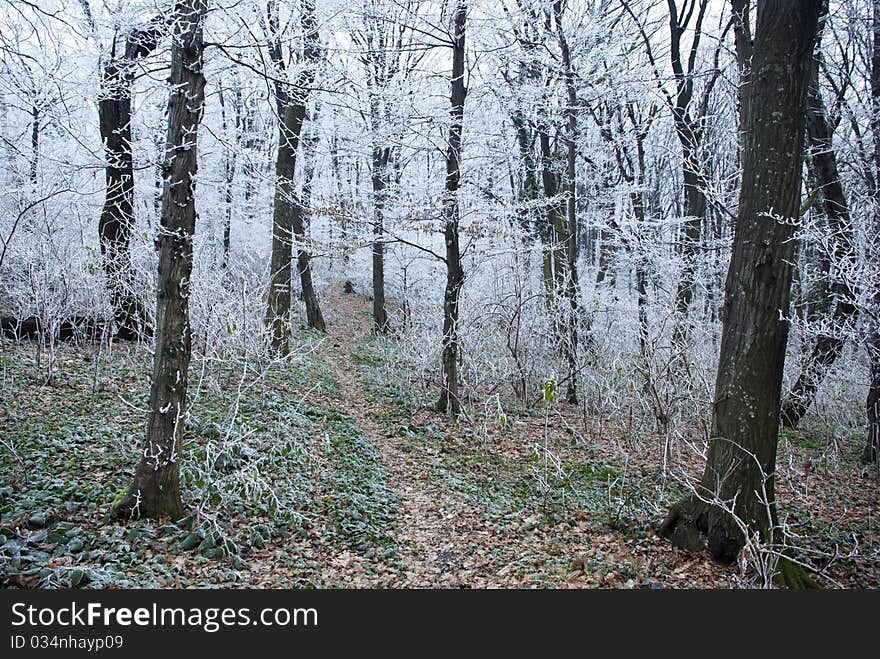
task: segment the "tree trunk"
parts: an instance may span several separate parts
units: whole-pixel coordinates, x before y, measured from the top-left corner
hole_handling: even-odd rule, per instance
[[[110,61],[103,67],[101,97],[98,108],[100,130],[107,162],[105,169],[105,200],[98,227],[103,267],[117,326],[116,335],[119,339],[134,340],[142,333],[151,334],[147,312],[136,295],[134,269],[130,255],[130,243],[134,225],[134,180],[131,125],[131,100],[132,68],[136,60],[148,55],[158,47],[163,21],[159,17],[147,28],[133,30],[127,37],[124,54],[119,58],[112,54]]]
[[[873,153],[874,167],[873,178],[875,182],[873,212],[868,257],[871,268],[870,284],[874,288],[869,303],[872,307],[866,347],[870,362],[870,381],[866,404],[867,440],[863,458],[866,463],[877,464],[880,457],[880,390],[880,321],[877,316],[880,311],[880,243],[880,190],[876,182],[880,181],[880,0],[872,0],[872,38],[871,78]]]
[[[295,203],[294,182],[297,152],[305,117],[308,95],[316,74],[316,66],[321,54],[314,0],[304,0],[301,4],[301,22],[303,33],[303,67],[295,82],[291,85],[292,93],[287,92],[285,83],[276,82],[276,102],[279,109],[283,109],[279,126],[279,143],[276,164],[276,183],[273,214],[273,234],[271,264],[271,277],[266,316],[266,324],[271,327],[271,347],[277,354],[285,355],[289,354],[293,230],[292,222]],[[269,51],[276,64],[282,62],[279,50],[274,47]]]
[[[867,440],[862,460],[867,464],[877,464],[880,457],[880,332],[874,331],[867,344],[867,348],[870,364],[870,379],[866,403]],[[875,300],[876,304],[880,305],[880,300]]]
[[[518,150],[522,161],[523,169],[523,179],[518,198],[521,206],[518,212],[518,219],[524,232],[530,233],[534,231],[531,217],[533,212],[531,205],[539,196],[537,180],[535,174],[535,163],[529,131],[521,110],[517,109],[512,116],[512,122],[516,133]]]
[[[258,139],[257,120],[256,110],[253,99],[249,98],[245,103],[243,125],[243,141],[245,160],[242,167],[242,172],[244,179],[244,212],[248,220],[253,220],[255,208],[253,201],[255,197],[256,182],[259,176],[258,154],[263,145],[262,140]]]
[[[194,194],[197,165],[198,131],[204,105],[203,40],[202,26],[207,10],[206,0],[179,2],[173,38],[170,81],[171,89],[168,110],[168,127],[161,224],[157,240],[159,251],[156,342],[148,424],[143,453],[132,484],[126,494],[113,506],[119,516],[179,519],[184,514],[179,487],[179,462],[187,403],[188,370],[191,354],[191,329],[189,323],[189,305],[196,215]]]
[[[742,184],[731,262],[726,283],[725,314],[716,387],[711,440],[705,472],[696,493],[673,506],[659,531],[676,545],[693,550],[707,549],[713,559],[728,564],[733,562],[746,541],[740,522],[767,543],[777,539],[774,480],[780,411],[780,399],[788,326],[784,318],[789,308],[795,223],[799,215],[806,97],[821,0],[764,0],[758,7],[757,28],[754,44]]]
[[[842,330],[855,322],[858,314],[855,304],[857,293],[849,285],[845,277],[833,274],[833,268],[846,270],[852,259],[852,228],[848,204],[842,185],[832,141],[833,131],[829,122],[819,87],[819,53],[812,62],[811,82],[808,94],[806,122],[810,157],[823,202],[823,210],[828,222],[828,230],[832,240],[832,254],[819,257],[823,276],[828,280],[828,292],[834,300],[832,319],[834,327]],[[845,342],[839,335],[820,333],[816,339],[810,355],[782,410],[782,422],[785,427],[796,428],[801,419],[813,402],[817,391],[829,369],[842,351]]]
[[[645,362],[646,367],[648,364],[648,352],[647,348],[649,333],[647,310],[648,299],[647,294],[647,277],[644,252],[640,249],[635,255],[636,260],[635,275],[636,283],[638,318],[640,355]],[[645,219],[645,211],[641,188],[637,192],[632,192],[630,196],[636,223],[640,231],[644,231]],[[638,241],[639,246],[642,241]]]
[[[31,109],[32,120],[31,135],[31,149],[30,178],[32,185],[38,184],[40,131],[41,119],[41,114],[39,106],[35,103]]]
[[[374,145],[372,152],[371,182],[373,193],[373,213],[372,222],[373,228],[372,259],[373,326],[375,332],[381,334],[388,333],[388,318],[385,299],[384,272],[384,213],[386,201],[388,181],[387,167],[390,154],[389,148]]]
[[[554,155],[551,150],[549,128],[546,123],[541,123],[538,128],[541,169],[541,179],[547,204],[545,221],[538,232],[542,240],[542,259],[548,322],[555,350],[567,363],[572,375],[575,370],[575,356],[567,334],[564,321],[569,315],[568,303],[560,304],[560,296],[566,293],[567,265],[568,261],[566,251],[567,239],[565,206],[561,207],[556,199],[558,191],[558,180],[554,168]]]
[[[466,92],[464,77],[465,73],[465,36],[467,7],[465,0],[458,0],[453,20],[452,73],[450,103],[450,122],[446,163],[445,198],[443,208],[445,222],[444,233],[446,252],[447,280],[444,295],[444,314],[442,352],[443,384],[436,410],[458,416],[462,412],[458,371],[459,345],[458,326],[460,292],[464,281],[459,242],[459,229],[460,215],[458,197],[461,175],[461,156],[463,121]]]
[[[636,223],[640,237],[635,246],[636,269],[635,274],[636,282],[640,354],[647,370],[650,366],[648,358],[648,346],[649,330],[647,310],[648,301],[647,290],[647,259],[642,246],[644,242],[644,233],[646,226],[646,218],[644,196],[646,173],[644,144],[647,137],[649,126],[642,127],[637,125],[634,112],[629,112],[636,130],[636,154],[635,189],[631,194],[631,202]]]
[[[751,0],[731,0],[732,10],[732,17],[736,57],[740,74],[740,79],[738,91],[739,109],[739,128],[741,153],[744,147],[746,128],[749,124],[749,85],[751,78],[751,64],[753,47],[750,22],[751,6]]]
[[[306,245],[308,220],[305,214],[311,203],[311,183],[314,170],[315,151],[317,146],[317,133],[312,137],[304,141],[304,162],[302,186],[300,195],[295,201],[293,209],[292,228],[297,240],[297,267],[300,279],[303,300],[305,304],[308,326],[321,332],[326,332],[326,327],[312,279],[311,262],[311,254]],[[312,121],[316,120],[313,115]]]
[[[273,211],[273,230],[270,285],[266,321],[271,328],[271,347],[276,352],[285,356],[289,351],[291,297],[291,273],[294,196],[294,180],[296,155],[305,112],[304,104],[291,103],[286,106],[279,128],[279,144],[275,171],[276,183]]]
[[[338,136],[335,131],[332,137],[330,154],[332,167],[336,186],[336,209],[340,224],[340,241],[342,249],[342,256],[344,265],[348,263],[349,256],[348,241],[349,243],[348,228],[348,221],[349,207],[347,195],[344,189],[343,183],[342,170],[340,162],[338,143]],[[351,182],[349,177],[349,188]]]
[[[706,115],[708,98],[718,76],[707,75],[700,102],[694,103],[695,66],[702,33],[702,26],[709,3],[705,0],[685,2],[679,11],[678,3],[673,0],[667,0],[669,12],[670,44],[670,60],[676,83],[675,103],[672,108],[676,132],[682,151],[682,168],[684,188],[684,232],[681,250],[683,266],[676,293],[676,322],[673,339],[676,344],[682,345],[688,335],[688,315],[693,298],[696,281],[697,260],[700,253],[700,241],[702,234],[702,225],[706,211],[706,200],[701,179],[700,147],[703,135],[702,125]],[[682,52],[682,38],[693,17],[695,21],[690,47],[686,60]]]
[[[683,229],[682,253],[683,267],[676,293],[676,308],[677,320],[674,333],[676,343],[680,344],[688,337],[687,320],[694,295],[697,260],[700,253],[700,244],[703,220],[706,212],[706,199],[700,183],[696,160],[696,146],[688,142],[694,140],[693,131],[689,129],[679,129],[679,136],[683,149],[684,210],[686,218]]]

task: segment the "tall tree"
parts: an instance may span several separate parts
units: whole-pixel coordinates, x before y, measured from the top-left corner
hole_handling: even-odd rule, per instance
[[[672,507],[659,532],[677,545],[694,550],[704,549],[717,561],[732,564],[746,541],[740,522],[766,542],[778,541],[774,485],[780,413],[780,398],[788,328],[785,318],[789,308],[795,226],[799,216],[806,101],[821,0],[763,0],[758,6],[748,98],[749,116],[746,129],[742,180],[731,261],[726,282],[725,313],[713,411],[712,431],[705,471],[696,492]],[[803,585],[790,570],[780,574],[791,585]],[[790,568],[788,560],[779,565]]]
[[[459,388],[458,363],[460,345],[458,330],[460,292],[464,282],[464,278],[459,239],[460,213],[458,195],[461,178],[462,135],[465,103],[467,90],[465,84],[465,43],[467,4],[465,0],[456,0],[453,17],[450,110],[446,164],[445,193],[443,203],[445,259],[447,274],[444,295],[444,313],[442,351],[443,382],[436,410],[459,416],[462,410]]]
[[[684,185],[684,212],[686,217],[683,238],[683,268],[676,294],[676,308],[679,318],[676,334],[682,338],[686,333],[686,326],[680,321],[687,317],[694,293],[696,269],[703,220],[706,213],[706,198],[703,166],[700,153],[708,111],[709,97],[719,74],[718,63],[710,74],[698,100],[694,102],[697,60],[702,34],[702,27],[708,5],[708,0],[685,0],[680,9],[676,0],[667,0],[669,15],[671,63],[676,83],[675,101],[671,102],[676,133],[682,150],[682,170]],[[693,32],[690,49],[685,60],[682,53],[682,38],[692,20],[694,20]]]
[[[845,341],[841,334],[846,327],[854,322],[857,316],[857,292],[851,285],[846,275],[839,273],[848,271],[855,253],[852,240],[853,231],[849,208],[837,162],[837,156],[833,143],[833,137],[837,124],[830,120],[819,85],[821,54],[818,48],[812,64],[811,82],[808,94],[806,123],[810,159],[816,179],[831,242],[830,253],[820,256],[820,267],[827,284],[827,295],[832,299],[833,307],[831,318],[835,331],[823,331],[816,338],[809,356],[782,410],[782,425],[795,429],[814,400],[816,393],[826,374],[845,346]],[[817,42],[818,46],[827,19],[828,1],[823,0],[822,14]]]
[[[422,56],[423,47],[414,43],[415,30],[412,23],[420,10],[419,1],[407,0],[393,4],[390,8],[378,0],[363,0],[360,9],[359,24],[353,27],[350,33],[353,40],[360,50],[360,62],[363,68],[368,108],[364,111],[370,142],[370,180],[372,191],[372,240],[371,244],[372,270],[373,332],[385,333],[390,329],[386,304],[385,277],[385,244],[389,241],[387,237],[386,217],[392,188],[394,170],[399,168],[400,151],[399,138],[392,137],[400,134],[401,95],[395,93],[401,82],[409,76]]]
[[[553,5],[554,25],[559,49],[566,95],[565,124],[566,165],[563,180],[563,189],[566,203],[565,242],[567,266],[565,276],[565,294],[568,304],[566,317],[567,333],[565,352],[569,370],[566,391],[566,400],[571,403],[577,403],[577,372],[576,363],[579,339],[578,330],[579,283],[578,270],[578,261],[579,257],[576,182],[578,121],[578,111],[579,104],[575,82],[575,74],[568,40],[563,25],[563,16],[567,3],[563,0],[554,0]]]
[[[312,279],[312,255],[307,243],[308,238],[307,233],[309,222],[308,214],[311,201],[312,180],[314,171],[319,135],[316,127],[302,140],[304,165],[300,192],[295,199],[292,216],[292,228],[297,241],[297,268],[301,285],[302,298],[306,308],[307,322],[308,326],[321,332],[326,332],[326,327]],[[317,120],[318,110],[316,106],[310,118],[312,125]]]
[[[291,83],[275,78],[275,96],[279,119],[279,140],[276,164],[276,181],[273,216],[273,234],[271,264],[271,280],[267,305],[266,322],[271,328],[271,342],[273,350],[285,356],[289,351],[293,246],[293,214],[296,203],[295,186],[296,158],[306,113],[308,98],[315,79],[321,54],[315,0],[300,0],[300,24],[302,32],[302,66],[295,80]],[[281,75],[284,71],[277,2],[271,0],[269,6],[270,34],[271,38],[270,57]]]
[[[114,34],[109,56],[102,67],[101,89],[98,107],[100,131],[107,163],[105,169],[105,200],[98,227],[103,266],[116,324],[116,337],[124,339],[136,339],[141,332],[149,333],[148,314],[136,294],[134,270],[130,255],[131,237],[135,223],[134,206],[134,175],[131,126],[132,118],[131,95],[137,61],[149,55],[157,48],[167,26],[167,17],[159,16],[143,26],[130,29],[119,42]],[[97,31],[88,0],[81,0],[81,5],[92,30],[97,39]]]
[[[161,222],[157,239],[159,256],[156,321],[156,342],[150,400],[150,412],[142,455],[133,482],[124,496],[114,503],[114,510],[119,516],[159,518],[166,515],[176,520],[184,514],[179,485],[179,462],[187,403],[188,370],[191,356],[191,329],[189,321],[189,306],[196,216],[195,199],[198,135],[204,104],[203,24],[207,11],[207,0],[183,0],[177,3],[173,23],[167,141],[164,169],[166,176],[163,189]]]
[[[873,182],[872,191],[873,211],[869,233],[870,239],[868,247],[868,271],[872,273],[868,284],[872,292],[869,297],[868,308],[868,335],[866,344],[870,365],[870,379],[866,403],[867,441],[863,457],[866,463],[877,463],[880,459],[880,273],[880,209],[880,0],[873,0],[871,21],[872,33],[870,87],[871,95],[871,130],[873,137]]]
[[[686,321],[693,298],[696,281],[696,271],[704,218],[707,206],[703,144],[708,117],[710,96],[720,75],[718,60],[723,39],[719,39],[714,52],[712,67],[708,72],[700,70],[699,54],[703,36],[703,26],[709,6],[709,0],[667,0],[669,31],[669,56],[675,84],[674,94],[668,90],[662,78],[651,41],[628,0],[621,0],[624,8],[637,23],[660,91],[672,114],[676,134],[681,148],[684,212],[683,236],[681,242],[682,270],[676,293],[676,314],[675,339],[678,344],[688,335]],[[686,49],[683,38],[690,29],[691,33],[690,47]],[[702,90],[697,89],[697,82],[703,80]]]

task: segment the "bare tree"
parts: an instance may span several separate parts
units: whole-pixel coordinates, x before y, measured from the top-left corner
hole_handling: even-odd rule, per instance
[[[808,95],[806,124],[810,160],[816,179],[831,242],[830,254],[820,255],[819,264],[827,289],[826,293],[833,305],[831,320],[836,331],[821,332],[816,338],[809,356],[782,410],[782,425],[795,429],[812,403],[825,375],[846,345],[843,336],[847,327],[852,325],[858,316],[858,293],[843,272],[851,272],[855,254],[849,206],[838,166],[833,137],[839,122],[830,120],[819,85],[819,74],[822,55],[818,47],[827,18],[828,2],[824,0],[815,57],[812,65],[811,82]],[[840,95],[845,93],[848,83],[844,77],[836,93]]]
[[[747,540],[737,520],[741,520],[766,543],[778,540],[774,487],[782,378],[789,324],[783,318],[789,307],[795,227],[799,217],[806,102],[821,0],[765,0],[758,5],[756,34],[753,45],[751,78],[748,91],[749,120],[746,128],[742,184],[731,261],[726,284],[725,314],[707,465],[696,493],[673,506],[659,531],[677,545],[694,550],[706,549],[716,561],[732,563]],[[781,562],[781,579],[790,585],[805,586],[809,582],[786,561]]]
[[[317,148],[320,137],[316,127],[307,132],[302,142],[303,156],[302,180],[300,193],[296,196],[292,212],[292,228],[297,240],[297,268],[300,279],[302,296],[306,311],[308,326],[322,332],[326,332],[326,327],[312,279],[312,256],[307,244],[311,195]],[[317,121],[318,111],[316,106],[308,120],[313,124]]]
[[[444,234],[446,249],[445,259],[447,274],[444,295],[444,313],[442,354],[443,382],[439,399],[436,406],[437,410],[457,416],[462,412],[458,379],[459,337],[458,331],[459,309],[459,300],[464,278],[459,238],[460,213],[458,195],[461,178],[462,134],[467,90],[465,84],[465,40],[467,13],[467,0],[456,0],[452,23],[452,61],[450,107],[450,119],[447,148],[445,193],[443,202]]]
[[[669,31],[670,61],[675,83],[674,93],[668,90],[662,79],[652,43],[641,21],[637,17],[629,1],[621,0],[625,9],[637,23],[660,91],[671,112],[682,155],[682,173],[685,222],[681,243],[683,266],[676,293],[676,309],[679,321],[675,330],[675,339],[679,344],[687,335],[687,318],[694,294],[696,271],[703,222],[707,205],[703,145],[710,98],[721,71],[718,64],[723,38],[718,39],[712,62],[712,67],[708,72],[700,70],[701,63],[699,57],[709,0],[667,0]],[[690,47],[685,49],[683,38],[690,29],[691,33]],[[701,91],[696,85],[703,79]]]
[[[295,177],[297,153],[305,119],[308,98],[317,73],[317,66],[322,56],[314,0],[302,0],[300,6],[300,24],[302,31],[302,66],[295,80],[289,84],[279,78],[275,79],[275,97],[279,118],[279,142],[276,163],[276,184],[274,201],[271,270],[272,275],[267,306],[266,322],[271,328],[272,348],[280,354],[289,354],[291,299],[291,286],[294,228],[292,222],[295,204]],[[283,74],[285,67],[278,21],[278,7],[275,0],[270,0],[269,6],[270,56],[279,74]]]
[[[415,30],[412,21],[417,15],[418,3],[409,0],[386,7],[376,0],[365,0],[361,6],[359,23],[349,31],[360,50],[359,59],[364,72],[368,108],[365,115],[370,137],[370,180],[372,191],[372,267],[373,331],[385,334],[389,329],[385,285],[385,243],[390,242],[386,237],[386,216],[391,193],[393,171],[399,166],[400,144],[394,137],[401,128],[396,124],[399,99],[394,93],[396,84],[410,75],[422,56],[423,48],[414,43]]]
[[[867,440],[863,457],[865,462],[876,464],[880,459],[880,275],[880,193],[880,0],[872,0],[871,31],[872,35],[870,81],[871,103],[871,126],[873,138],[873,183],[872,190],[873,212],[869,234],[870,238],[868,250],[869,271],[874,272],[869,283],[873,289],[869,299],[869,326],[866,346],[870,363],[870,379],[866,402]]]
[[[189,318],[189,308],[196,215],[195,200],[198,136],[204,103],[203,23],[209,6],[205,0],[186,0],[177,3],[173,24],[167,146],[164,168],[166,175],[162,199],[162,217],[157,240],[159,256],[156,321],[156,339],[148,425],[141,459],[133,481],[127,491],[113,506],[118,516],[159,518],[166,515],[175,520],[183,516],[183,507],[180,494],[180,455],[182,448],[184,418],[187,410],[187,388],[192,339]]]
[[[167,16],[158,16],[145,25],[129,29],[124,35],[114,34],[109,54],[102,66],[101,91],[98,107],[100,131],[107,163],[105,169],[105,200],[98,227],[103,265],[117,327],[116,337],[124,339],[136,339],[141,332],[152,333],[148,315],[135,290],[134,268],[130,256],[131,236],[135,225],[134,204],[134,173],[132,147],[132,119],[131,96],[137,62],[157,49],[167,26]],[[97,31],[88,0],[80,0],[83,11],[97,40]]]

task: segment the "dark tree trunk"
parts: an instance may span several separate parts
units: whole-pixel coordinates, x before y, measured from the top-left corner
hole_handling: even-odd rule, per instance
[[[40,128],[41,116],[39,105],[34,104],[31,111],[32,119],[31,142],[31,150],[32,148],[30,167],[30,180],[35,186],[38,182],[39,158]]]
[[[461,175],[461,156],[463,121],[466,90],[464,78],[465,72],[465,38],[467,5],[464,0],[458,0],[453,20],[452,51],[453,58],[450,103],[450,121],[446,167],[445,196],[443,210],[445,223],[444,234],[446,249],[447,280],[444,295],[444,314],[442,352],[443,383],[436,410],[458,416],[462,412],[458,371],[459,343],[458,328],[460,292],[464,282],[464,277],[459,244],[459,227],[460,215],[458,197]]]
[[[150,412],[142,458],[129,491],[113,505],[118,516],[179,519],[183,514],[179,483],[179,465],[187,403],[188,370],[191,356],[191,329],[189,323],[189,306],[196,214],[194,193],[197,168],[198,131],[204,105],[203,40],[202,28],[208,5],[204,0],[189,0],[178,4],[173,39],[170,81],[171,89],[168,110],[168,131],[165,166],[166,178],[163,190],[162,218],[157,240],[159,253],[156,342],[150,402]]]
[[[776,539],[774,477],[780,414],[780,399],[788,326],[783,317],[788,313],[794,248],[794,222],[799,216],[806,98],[813,50],[816,37],[820,0],[764,0],[758,7],[756,37],[754,41],[742,185],[731,262],[726,283],[725,314],[716,387],[711,438],[705,472],[696,493],[672,507],[659,532],[675,544],[693,550],[707,549],[712,558],[723,563],[733,563],[746,540],[737,520],[768,543]]]
[[[819,256],[822,273],[828,282],[828,292],[834,300],[832,319],[834,327],[843,330],[855,322],[857,315],[857,292],[852,289],[844,276],[833,276],[833,268],[846,270],[853,255],[852,244],[852,229],[848,204],[839,175],[836,156],[832,142],[833,130],[829,122],[819,87],[819,53],[812,63],[811,83],[808,95],[806,120],[810,159],[821,194],[823,208],[832,242],[832,254]],[[809,357],[782,410],[782,422],[785,427],[796,428],[801,419],[813,402],[817,391],[829,369],[844,348],[845,342],[839,335],[820,333],[816,339]]]
[[[371,245],[372,271],[373,332],[380,334],[388,333],[390,329],[386,304],[385,277],[385,228],[384,223],[392,178],[391,167],[397,168],[397,147],[392,145],[386,132],[394,122],[393,98],[389,97],[388,93],[396,76],[400,73],[405,28],[392,28],[393,24],[373,16],[364,16],[363,28],[352,35],[365,52],[361,60],[365,70],[369,109],[368,125],[371,135],[370,179],[372,192],[372,225],[373,239]],[[358,182],[360,170],[356,169]]]
[[[373,195],[372,223],[373,227],[372,258],[373,329],[375,333],[386,334],[389,328],[385,297],[384,256],[384,214],[387,196],[388,178],[387,168],[391,149],[374,145],[372,152],[371,180]]]
[[[751,0],[731,0],[733,25],[736,57],[740,74],[738,94],[739,108],[739,120],[740,148],[744,148],[745,131],[749,121],[749,113],[748,102],[750,94],[748,90],[751,77],[752,39],[750,22],[751,8]]]
[[[301,22],[303,33],[303,69],[291,86],[292,92],[288,94],[285,83],[276,82],[276,101],[281,119],[279,126],[279,143],[276,164],[276,184],[273,215],[273,232],[271,266],[271,277],[266,316],[266,324],[271,327],[271,347],[277,353],[286,356],[289,352],[291,301],[291,285],[293,250],[293,227],[292,222],[295,203],[294,181],[296,165],[296,157],[304,121],[309,91],[316,74],[316,66],[321,54],[314,0],[303,0],[302,5]],[[283,63],[279,44],[269,50],[275,64]]]
[[[262,145],[261,141],[258,137],[256,109],[252,98],[245,102],[243,125],[243,140],[245,159],[242,169],[244,180],[244,212],[251,221],[254,216],[254,205],[252,201],[255,196],[256,181],[259,175],[258,152]]]
[[[867,346],[870,364],[870,379],[866,403],[867,440],[862,460],[867,464],[877,464],[880,457],[880,332],[875,331],[868,341]],[[880,300],[875,300],[875,304],[880,303]]]
[[[675,342],[680,345],[688,335],[687,318],[694,295],[697,261],[699,255],[703,221],[706,211],[706,200],[701,178],[700,148],[703,136],[703,123],[708,110],[708,99],[718,75],[710,73],[706,78],[705,86],[699,103],[694,103],[695,64],[702,34],[702,25],[708,6],[708,0],[685,2],[680,11],[676,0],[667,0],[669,12],[670,42],[670,59],[676,83],[675,101],[672,110],[676,132],[682,151],[682,167],[685,223],[681,248],[683,267],[676,293],[676,309],[677,321],[674,333]],[[695,21],[691,43],[686,61],[682,53],[682,37],[695,14]]]
[[[649,333],[647,310],[648,297],[647,292],[647,276],[645,264],[645,255],[637,252],[635,273],[637,300],[640,356],[647,362],[648,352],[647,348]],[[637,226],[638,225],[642,231],[645,223],[645,210],[641,191],[631,193],[631,202]]]
[[[311,185],[314,168],[315,152],[317,145],[317,132],[311,138],[304,141],[304,162],[302,186],[299,197],[295,201],[293,209],[292,228],[297,240],[297,267],[301,285],[302,295],[305,305],[308,326],[321,332],[326,332],[326,327],[312,279],[311,260],[311,254],[306,244],[308,219],[306,214],[311,203]],[[316,120],[313,115],[312,121]]]
[[[880,180],[880,0],[872,0],[872,45],[871,76],[873,155],[874,204],[868,253],[869,262],[873,267],[872,279],[873,291],[869,303],[872,307],[866,347],[870,362],[870,381],[866,404],[867,440],[863,458],[866,463],[875,464],[880,460],[880,322],[877,317],[880,312],[880,253],[880,191],[878,187]]]
[[[152,26],[131,31],[126,39],[125,52],[120,58],[113,55],[103,69],[101,97],[99,104],[99,125],[107,163],[105,170],[106,183],[104,204],[98,227],[103,266],[117,328],[116,337],[128,340],[136,339],[141,333],[150,334],[148,314],[135,292],[134,268],[130,256],[130,242],[135,220],[133,207],[134,187],[131,123],[131,88],[135,61],[148,55],[157,48],[161,33],[162,19],[156,19]]]
[[[294,182],[296,154],[305,113],[304,104],[290,103],[286,107],[279,126],[279,144],[275,171],[276,183],[273,211],[273,232],[271,266],[271,275],[266,322],[271,328],[271,343],[273,350],[285,356],[289,351],[291,296],[291,269],[293,234],[292,220],[294,204]]]
[[[648,346],[649,330],[647,310],[648,299],[647,294],[647,260],[644,250],[641,246],[645,239],[637,241],[636,250],[636,282],[640,354],[648,368]],[[645,231],[646,219],[644,196],[645,181],[646,175],[644,143],[650,126],[638,127],[634,112],[630,111],[630,115],[636,130],[637,170],[635,174],[635,191],[631,193],[631,201],[636,223],[640,234]]]
[[[535,174],[535,164],[529,128],[526,124],[522,111],[518,109],[512,116],[513,125],[516,132],[518,150],[522,161],[523,171],[522,187],[519,191],[519,199],[521,207],[518,215],[521,227],[527,232],[533,231],[530,203],[536,200],[539,195],[537,180]]]
[[[680,128],[679,133],[683,151],[684,212],[687,219],[684,224],[681,248],[682,252],[683,266],[676,293],[676,310],[678,321],[675,328],[676,342],[679,343],[685,339],[688,334],[686,321],[694,295],[697,262],[700,252],[700,243],[703,229],[702,225],[706,210],[706,198],[700,183],[700,177],[696,168],[696,148],[688,143],[694,138],[690,129]],[[690,133],[691,137],[683,136]]]

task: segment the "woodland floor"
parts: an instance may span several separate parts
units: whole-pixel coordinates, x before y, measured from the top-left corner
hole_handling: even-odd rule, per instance
[[[663,478],[663,454],[656,440],[607,423],[586,425],[578,411],[561,403],[549,410],[492,412],[460,424],[426,409],[426,405],[386,368],[387,340],[370,337],[368,301],[336,291],[327,302],[328,337],[303,332],[300,343],[311,348],[286,363],[255,372],[247,363],[203,364],[191,377],[191,408],[182,463],[184,501],[191,514],[182,520],[115,522],[107,514],[111,502],[131,481],[149,390],[149,355],[145,349],[117,343],[110,354],[93,346],[59,346],[52,382],[35,363],[33,343],[3,344],[0,363],[0,586],[9,587],[509,588],[727,588],[754,584],[740,566],[720,567],[699,556],[675,550],[653,533],[667,507],[683,493],[672,478]],[[826,587],[873,588],[880,585],[880,483],[858,465],[859,442],[852,438],[822,438],[788,433],[780,444],[778,498],[798,558],[814,567],[816,579]],[[671,444],[666,458],[698,474],[702,462],[688,447]]]

